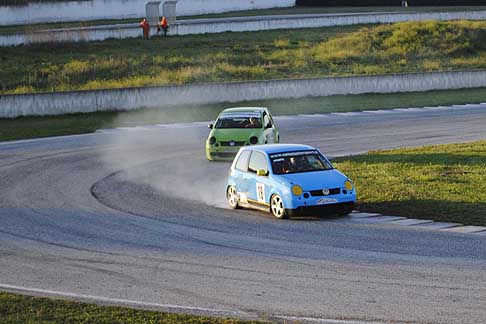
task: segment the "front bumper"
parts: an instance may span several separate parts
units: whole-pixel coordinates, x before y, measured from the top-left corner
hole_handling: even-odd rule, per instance
[[[354,189],[349,191],[344,188],[333,188],[329,195],[318,194],[323,191],[321,190],[304,191],[301,196],[296,196],[289,192],[285,197],[284,201],[284,205],[288,214],[291,215],[322,216],[334,214],[346,214],[350,212],[356,203],[356,193]]]
[[[206,146],[206,156],[208,160],[234,161],[233,160],[234,158],[238,152],[241,146],[233,146],[229,147],[225,146],[222,147]]]
[[[326,216],[347,214],[353,210],[355,204],[353,200],[348,202],[336,203],[324,205],[302,206],[298,207],[294,209],[286,209],[286,214],[290,216]]]

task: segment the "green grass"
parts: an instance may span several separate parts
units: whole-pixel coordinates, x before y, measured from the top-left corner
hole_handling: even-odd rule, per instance
[[[214,318],[177,314],[164,313],[153,311],[139,310],[127,308],[106,306],[53,299],[26,296],[0,292],[0,323],[5,324],[53,324],[57,323],[68,324],[243,324],[258,323],[262,324],[265,322],[245,321],[233,319]]]
[[[345,95],[322,97],[312,97],[296,99],[281,99],[250,101],[233,103],[224,103],[209,105],[200,105],[169,107],[159,107],[162,109],[145,109],[123,112],[102,112],[82,114],[69,114],[57,116],[31,117],[22,117],[11,119],[0,119],[0,141],[24,139],[42,137],[90,133],[102,128],[122,127],[166,123],[202,121],[214,120],[222,109],[233,106],[268,106],[274,115],[285,115],[317,113],[346,112],[378,109],[433,106],[486,102],[486,88],[475,89],[453,90],[410,93],[384,94]]]
[[[354,180],[359,199],[358,209],[362,211],[376,212],[388,215],[394,215],[448,222],[457,222],[465,224],[486,226],[486,140],[472,143],[432,146],[372,152],[363,155],[345,158],[340,158],[335,160],[337,167]]]
[[[141,39],[111,40],[89,43],[49,44],[3,48],[0,55],[0,67],[1,93],[20,93],[148,86],[153,85],[184,84],[205,82],[257,80],[412,72],[475,69],[486,68],[486,22],[455,21],[451,22],[419,22],[369,26],[350,26],[326,28],[214,34],[163,38],[159,37],[146,41]]]

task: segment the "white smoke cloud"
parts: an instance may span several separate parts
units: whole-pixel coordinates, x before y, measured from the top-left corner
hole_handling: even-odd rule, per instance
[[[163,127],[152,130],[130,130],[113,132],[109,137],[109,141],[113,149],[106,150],[101,153],[101,159],[110,169],[119,170],[126,180],[135,184],[149,185],[162,195],[180,198],[199,202],[218,207],[227,207],[225,192],[230,163],[212,162],[207,161],[204,152],[204,144],[209,129],[199,124],[180,127]],[[127,120],[118,120],[115,124],[125,124]]]

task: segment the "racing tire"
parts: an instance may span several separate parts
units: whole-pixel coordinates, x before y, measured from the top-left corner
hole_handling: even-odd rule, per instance
[[[239,206],[237,190],[236,189],[234,186],[229,186],[227,190],[226,199],[227,197],[228,204],[231,209],[241,209],[241,207]]]
[[[284,205],[282,199],[278,194],[273,194],[270,200],[270,211],[272,215],[279,219],[285,219],[289,217],[286,213]]]

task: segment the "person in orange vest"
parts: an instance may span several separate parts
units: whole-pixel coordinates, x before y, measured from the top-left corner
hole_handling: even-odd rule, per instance
[[[167,20],[165,16],[164,15],[161,19],[161,20],[159,24],[159,28],[161,28],[163,30],[164,34],[165,37],[167,34],[167,33],[169,26]]]
[[[149,39],[149,35],[150,27],[148,22],[146,18],[143,18],[139,25],[142,28],[143,32],[143,36],[145,39]]]

